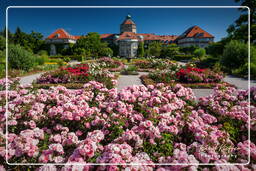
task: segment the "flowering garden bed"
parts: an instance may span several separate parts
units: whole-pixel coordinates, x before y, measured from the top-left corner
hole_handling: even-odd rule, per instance
[[[161,84],[146,86],[132,86],[118,92],[117,89],[108,89],[103,84],[93,81],[84,84],[83,89],[71,90],[61,86],[53,87],[47,90],[43,89],[34,89],[30,86],[26,87],[15,84],[10,86],[8,110],[8,154],[5,153],[5,91],[0,91],[0,156],[0,160],[2,164],[6,155],[10,163],[76,163],[109,163],[122,165],[98,166],[61,166],[63,170],[81,169],[88,170],[150,170],[157,169],[158,171],[171,170],[255,170],[256,156],[256,148],[255,144],[256,138],[256,107],[254,106],[256,99],[256,89],[252,87],[251,91],[243,91],[230,87],[219,86],[214,89],[214,93],[207,97],[201,98],[197,104],[195,98],[191,88],[185,88],[179,84],[168,86]],[[248,138],[248,129],[251,129],[251,164],[236,166],[198,166],[197,163],[246,163],[247,161],[249,143]],[[61,167],[51,166],[41,166],[38,170],[60,170]],[[185,165],[177,166],[173,165],[165,166],[158,166],[153,163],[182,163]],[[251,124],[248,124],[248,108],[251,107]],[[251,92],[251,106],[249,105],[248,96]],[[125,164],[137,163],[142,165],[131,166]],[[8,166],[4,164],[5,168],[14,169],[15,166]],[[25,166],[20,166],[19,170],[24,170]],[[193,162],[195,165],[188,164]]]
[[[159,70],[161,70],[169,68],[171,66],[178,65],[169,60],[159,59],[148,59],[146,60],[137,60],[133,62],[134,64],[138,69],[138,71],[143,72],[151,72],[158,69]]]
[[[158,83],[163,83],[167,85],[173,85],[178,83],[181,84],[186,87],[195,88],[213,88],[217,86],[218,84],[222,84],[228,86],[234,86],[230,84],[222,81],[224,76],[223,73],[219,73],[206,69],[195,68],[191,66],[187,66],[183,67],[179,66],[172,66],[165,70],[157,70],[146,75],[141,76],[141,79],[144,85],[154,85]]]
[[[165,85],[170,86],[174,86],[176,84],[180,84],[185,87],[192,88],[198,89],[196,88],[206,89],[213,88],[220,84],[224,86],[234,87],[236,86],[226,82],[210,83],[183,83],[172,81],[168,82],[170,83],[164,83]],[[145,86],[150,85],[154,85],[158,84],[157,82],[152,79],[147,75],[143,75],[141,76],[140,77],[140,78],[142,82]]]
[[[124,65],[121,61],[115,60],[111,58],[107,57],[103,57],[101,58],[97,60],[96,59],[96,63],[100,65],[100,67],[107,70],[111,72],[118,72],[122,70],[123,68],[124,70]]]
[[[45,73],[39,78],[37,79],[35,83],[37,88],[46,88],[52,86],[62,85],[67,87],[68,88],[82,88],[83,84],[93,80],[103,83],[103,84],[107,86],[105,87],[112,88],[116,85],[116,81],[117,75],[112,74],[109,72],[104,70],[98,65],[92,63],[90,64],[80,64],[72,66],[64,67],[61,68],[57,70]]]

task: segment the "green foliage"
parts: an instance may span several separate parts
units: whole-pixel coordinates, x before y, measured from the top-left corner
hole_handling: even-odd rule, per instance
[[[196,56],[189,54],[178,54],[174,56],[173,59],[174,60],[180,61],[183,60],[190,60],[194,58]]]
[[[162,48],[161,55],[162,58],[167,58],[174,59],[176,54],[177,56],[179,53],[179,48],[176,44],[172,44],[170,45],[169,45],[165,47]]]
[[[126,75],[138,75],[137,69],[138,70],[136,66],[134,65],[130,65],[122,71],[121,74]]]
[[[212,56],[213,57],[218,57],[222,55],[223,54],[224,46],[225,46],[223,42],[221,41],[217,42],[214,42],[208,45],[210,46],[206,47],[206,52],[207,54]]]
[[[206,50],[203,48],[199,48],[195,50],[193,54],[201,61],[202,57],[204,57],[206,54]]]
[[[181,46],[180,51],[186,54],[193,54],[193,53],[197,48],[198,50],[198,46],[191,46],[187,47],[182,47]]]
[[[18,45],[13,45],[11,44],[8,49],[9,51],[8,57],[8,61],[10,66],[10,68],[22,70],[29,71],[34,65],[35,67],[35,56],[30,52],[26,50],[22,47]]]
[[[215,64],[219,62],[219,58],[211,56],[206,56],[205,58],[201,59],[202,60],[197,63],[196,64],[197,67],[200,68],[214,68],[215,65],[217,65]]]
[[[113,50],[111,48],[105,47],[106,48],[102,48],[99,53],[101,55],[99,56],[103,56],[112,57],[113,55]]]
[[[137,55],[138,53],[138,57],[144,57],[145,53],[144,46],[144,42],[139,42],[138,50]]]
[[[1,51],[5,50],[6,46],[6,41],[5,37],[1,36],[0,37],[0,49]]]
[[[247,44],[241,42],[239,41],[233,40],[227,44],[224,49],[223,55],[221,59],[221,64],[223,64],[226,68],[230,70],[232,69],[236,69],[244,65],[248,60],[248,48]]]
[[[113,56],[118,56],[119,52],[119,46],[115,44],[109,44],[108,47],[112,49],[113,53]]]
[[[48,56],[48,52],[45,50],[40,50],[40,52],[39,50],[37,54],[41,56]]]
[[[234,24],[230,25],[227,30],[228,34],[228,38],[231,39],[239,40],[245,42],[249,41],[248,40],[248,9],[246,8],[239,8],[238,10],[242,11],[241,12],[241,14]],[[256,39],[256,1],[254,0],[235,0],[235,2],[241,2],[240,6],[246,6],[250,8],[250,24],[251,42],[254,42]]]
[[[35,58],[35,62],[37,65],[41,65],[46,64],[44,63],[48,61],[48,57],[42,56],[38,56],[36,57]]]
[[[106,55],[113,55],[113,51],[107,47],[107,43],[101,42],[100,36],[99,34],[94,32],[91,32],[86,35],[87,36],[82,36],[81,38],[77,40],[76,44],[72,47],[72,52],[74,52],[74,54],[87,56],[91,56],[98,57],[102,55],[102,54]]]
[[[68,63],[71,59],[72,58],[66,57],[65,56],[63,60]]]
[[[158,57],[161,55],[162,44],[158,42],[152,42],[154,43],[150,43],[149,46],[149,56],[153,56]]]
[[[222,129],[229,133],[229,134],[231,138],[231,140],[235,141],[236,143],[236,140],[239,140],[241,133],[240,129],[242,124],[244,124],[241,121],[233,120],[229,118],[230,119],[225,119],[227,120],[223,123],[223,127]]]
[[[62,59],[58,59],[57,61],[57,65],[60,67],[64,66],[64,61]]]
[[[156,139],[155,140],[156,144],[152,144],[148,141],[144,141],[143,143],[143,147],[145,151],[150,157],[154,162],[158,162],[157,159],[158,157],[155,155],[153,154],[157,153],[160,156],[165,156],[165,157],[174,155],[173,154],[173,150],[174,150],[173,144],[174,136],[170,133],[162,133],[161,136],[163,137]]]
[[[43,35],[40,33],[32,31],[30,34],[28,34],[24,32],[23,33],[19,27],[17,27],[16,32],[15,32],[11,41],[13,41],[14,44],[18,44],[23,47],[27,50],[33,52],[33,53],[37,53],[40,49],[41,50],[44,44]]]

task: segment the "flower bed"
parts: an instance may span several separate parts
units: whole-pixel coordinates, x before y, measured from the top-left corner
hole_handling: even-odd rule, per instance
[[[175,84],[177,83],[181,84],[186,87],[197,88],[212,88],[216,86],[218,84],[223,84],[231,86],[231,85],[222,81],[223,77],[224,77],[223,73],[217,73],[207,69],[194,68],[193,66],[188,65],[186,66],[170,66],[168,69],[164,70],[157,70],[148,74],[148,76],[142,76],[141,78],[142,82],[146,85],[161,83],[163,83],[169,85]]]
[[[107,69],[109,71],[113,72],[117,72],[121,71],[124,67],[124,64],[120,61],[112,59],[108,57],[103,57],[99,59],[95,62],[99,64],[101,68]]]
[[[148,72],[153,71],[158,69],[161,70],[169,68],[170,66],[174,66],[178,65],[174,63],[169,60],[159,59],[150,59],[146,60],[136,60],[134,63],[134,64],[138,69],[138,71],[144,72]]]
[[[82,88],[83,84],[93,80],[100,82],[107,86],[109,88],[113,88],[115,85],[115,80],[117,76],[101,69],[100,66],[99,66],[92,63],[90,64],[80,64],[72,66],[64,67],[54,71],[45,73],[39,78],[36,81],[36,87],[42,88],[44,87],[48,87],[54,85],[60,85],[58,84],[64,85],[68,87],[75,88]]]
[[[236,86],[226,82],[210,83],[184,83],[176,82],[173,80],[169,80],[168,83],[164,83],[165,85],[174,86],[176,84],[180,84],[185,87],[192,88],[199,88],[206,89],[213,88],[220,84],[225,86],[234,87]],[[146,86],[150,85],[154,85],[159,84],[147,75],[143,75],[141,76],[140,77],[140,78],[143,84]]]
[[[249,143],[247,129],[251,129],[251,135],[255,135],[256,131],[255,125],[256,111],[255,106],[251,106],[251,127],[247,124],[249,104],[247,100],[249,92],[253,95],[251,100],[255,103],[255,88],[250,91],[239,91],[229,87],[216,87],[212,95],[200,99],[198,104],[194,101],[195,97],[191,89],[178,84],[172,87],[161,84],[154,86],[132,86],[118,92],[117,89],[108,89],[101,83],[92,81],[84,85],[83,89],[70,90],[62,86],[53,87],[48,90],[41,89],[35,90],[30,87],[15,87],[9,92],[8,117],[8,152],[7,157],[9,162],[24,163],[32,162],[55,163],[79,162],[84,163],[124,163],[118,166],[79,166],[86,170],[92,169],[97,170],[151,170],[155,169],[162,170],[209,170],[208,166],[191,165],[187,163],[246,163]],[[0,142],[0,156],[5,157],[4,143],[5,123],[5,91],[0,91],[0,101],[1,105],[0,116],[0,131],[1,135]],[[214,166],[210,169],[219,170],[223,169],[238,170],[253,169],[253,165],[239,166]],[[256,164],[256,154],[255,137],[251,137],[251,162]],[[180,166],[157,166],[153,163],[185,163]],[[42,166],[39,170],[47,169],[57,170],[56,166]],[[75,169],[77,166],[63,166],[63,170]],[[133,166],[125,165],[125,163],[139,163],[145,165]],[[4,159],[0,157],[1,162]]]

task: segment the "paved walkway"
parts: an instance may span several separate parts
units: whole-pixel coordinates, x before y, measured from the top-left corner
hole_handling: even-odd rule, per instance
[[[248,79],[245,79],[229,75],[225,77],[224,80],[225,81],[231,84],[236,85],[238,89],[248,89],[248,85],[249,83]],[[250,83],[250,87],[255,86],[256,86],[256,80],[251,80]]]
[[[39,73],[27,76],[21,77],[20,82],[20,84],[25,85],[26,84],[30,84],[35,80],[41,76],[44,72],[40,72],[42,73]]]
[[[142,75],[144,75],[148,73],[146,72],[139,72],[139,75],[120,75],[117,81],[118,81],[117,88],[119,90],[120,90],[128,86],[135,85],[143,85],[139,77]]]

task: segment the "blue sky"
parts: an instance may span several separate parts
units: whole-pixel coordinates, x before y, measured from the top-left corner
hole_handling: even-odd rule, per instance
[[[93,9],[84,8],[80,9],[72,9],[68,8],[62,9],[52,9],[46,8],[42,9],[20,8],[12,8],[8,10],[9,24],[9,28],[13,33],[18,25],[23,31],[30,33],[33,30],[42,33],[45,37],[52,33],[56,28],[63,28],[73,35],[81,35],[89,32],[110,33],[119,33],[119,26],[129,12],[137,25],[137,32],[140,33],[170,34],[178,35],[185,31],[188,28],[196,24],[215,36],[215,42],[226,36],[226,28],[236,20],[241,13],[236,9],[220,8],[201,9],[197,8],[193,9],[174,9],[176,8],[160,9],[155,8],[147,9],[136,8],[114,9],[101,9],[97,8]],[[240,5],[232,0],[193,0],[195,1],[187,0],[174,1],[162,0],[132,0],[128,1],[124,0],[120,1],[81,1],[76,0],[70,1],[64,0],[60,1],[46,0],[38,0],[34,2],[30,0],[14,0],[10,1],[4,0],[1,4],[1,11],[0,16],[4,22],[5,12],[5,8],[10,5],[14,6],[21,5],[62,5],[60,6],[75,5],[95,6],[102,5],[106,6],[115,5],[130,5],[128,6],[136,5],[153,6],[151,5],[162,6],[168,5],[170,6],[179,5],[183,6],[186,5],[190,6],[201,5],[219,6],[226,5],[232,5],[230,6]],[[0,26],[3,28],[5,24],[2,22]]]

